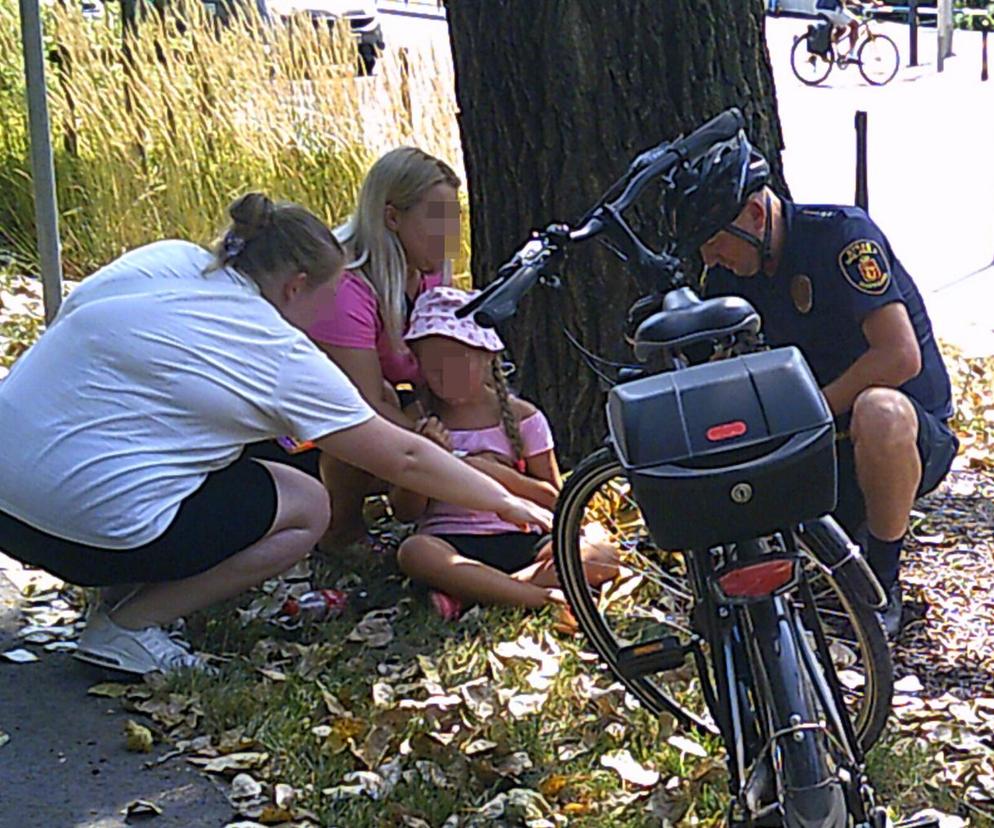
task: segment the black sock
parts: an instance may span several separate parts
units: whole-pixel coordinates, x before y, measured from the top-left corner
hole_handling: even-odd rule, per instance
[[[871,567],[885,589],[889,591],[897,580],[904,537],[891,541],[884,541],[877,538],[873,533],[868,532],[867,559]]]

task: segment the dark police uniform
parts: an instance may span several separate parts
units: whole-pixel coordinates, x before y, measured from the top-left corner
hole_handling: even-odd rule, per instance
[[[787,239],[775,274],[742,278],[719,266],[708,271],[705,283],[706,296],[739,295],[749,300],[761,315],[766,339],[770,346],[796,345],[804,354],[820,386],[825,387],[847,370],[869,347],[861,327],[868,314],[895,301],[905,305],[921,351],[921,372],[899,388],[913,404],[919,421],[918,449],[923,467],[919,496],[935,488],[948,472],[959,444],[947,423],[953,412],[950,381],[934,338],[931,323],[916,286],[895,256],[884,234],[859,207],[798,204],[782,200]],[[839,502],[836,516],[851,533],[865,520],[865,505],[855,477],[851,441],[847,439],[849,414],[837,418],[839,461]]]

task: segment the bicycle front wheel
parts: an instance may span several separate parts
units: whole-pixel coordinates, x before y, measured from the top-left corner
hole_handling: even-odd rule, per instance
[[[554,558],[562,588],[581,629],[599,655],[623,685],[655,716],[668,711],[684,726],[716,735],[717,729],[707,707],[706,694],[695,664],[691,661],[664,671],[654,671],[630,656],[660,651],[665,646],[671,653],[694,640],[691,617],[694,602],[682,552],[660,550],[652,543],[623,468],[611,449],[602,449],[587,457],[568,478],[559,499],[553,531]],[[580,547],[583,541],[612,544],[620,554],[620,573],[618,579],[596,591],[587,584]]]
[[[884,85],[894,78],[899,68],[899,53],[898,48],[892,39],[885,35],[873,34],[866,39],[859,48],[857,55],[857,60],[860,72],[866,81],[873,85]]]
[[[791,52],[791,66],[795,75],[802,83],[812,86],[820,84],[827,78],[833,67],[834,63],[831,51],[825,56],[809,52],[807,46],[807,35],[799,35],[795,40]]]

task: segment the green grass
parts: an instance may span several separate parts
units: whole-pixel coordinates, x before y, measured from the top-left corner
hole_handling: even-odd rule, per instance
[[[187,632],[199,647],[232,656],[219,680],[190,675],[174,679],[157,692],[192,697],[201,717],[198,728],[218,739],[232,731],[255,741],[272,756],[268,778],[305,790],[303,804],[326,824],[397,825],[405,814],[439,826],[453,813],[466,815],[513,787],[543,791],[553,812],[568,815],[571,826],[658,825],[646,811],[645,796],[626,802],[626,783],[598,761],[604,753],[625,748],[639,761],[681,781],[676,793],[703,823],[714,823],[724,810],[724,777],[690,783],[698,769],[708,770],[715,760],[687,759],[660,738],[672,729],[639,709],[628,710],[619,691],[603,702],[580,700],[572,686],[579,675],[593,669],[581,656],[582,641],[553,632],[553,613],[494,608],[473,612],[458,625],[446,624],[431,612],[422,593],[408,590],[391,566],[350,564],[344,568],[368,590],[367,607],[400,600],[401,613],[394,622],[395,640],[381,651],[345,641],[357,618],[355,614],[287,633],[263,621],[240,626],[232,603],[193,618]],[[526,680],[537,662],[495,657],[494,647],[523,636],[542,641],[548,635],[561,652],[545,706],[539,714],[515,718],[500,710],[485,719],[463,705],[450,710],[401,708],[401,698],[425,699],[424,680],[428,675],[447,691],[482,677],[497,693],[535,693]],[[347,773],[365,768],[370,733],[384,734],[383,758],[401,756],[407,775],[383,802],[363,797],[332,801],[320,791],[342,784]],[[410,668],[394,704],[377,708],[372,699],[372,683],[383,679],[376,667],[387,662]],[[532,766],[513,777],[501,773],[500,762],[523,751]],[[417,762],[433,761],[449,781],[449,788],[425,780],[417,771]],[[491,750],[468,757],[461,747],[480,738],[496,744]],[[583,743],[585,751],[567,762],[558,758],[560,745]],[[265,665],[285,672],[286,681],[269,681],[256,669]],[[328,711],[327,695],[352,715],[347,721]],[[315,582],[330,583],[343,573],[339,567],[317,576]],[[311,730],[328,724],[335,733],[321,740]],[[609,677],[595,669],[599,686],[610,685]],[[455,733],[449,745],[438,742],[438,735]],[[352,735],[352,745],[335,735]]]
[[[215,29],[200,0],[171,0],[161,20],[155,14],[143,22],[131,48],[134,70],[128,70],[122,53],[118,5],[109,3],[104,21],[83,20],[77,3],[43,5],[46,41],[48,97],[64,263],[67,274],[80,278],[129,249],[160,238],[180,237],[203,243],[210,241],[224,222],[224,209],[237,196],[252,188],[305,205],[331,224],[350,214],[363,178],[374,158],[389,147],[413,143],[461,168],[451,63],[440,55],[412,55],[405,70],[394,52],[385,53],[374,78],[355,79],[352,44],[344,30],[333,36],[312,26],[264,27],[243,19],[228,29]],[[36,266],[34,215],[17,1],[0,0],[0,251],[15,255],[25,269]],[[468,234],[454,272],[468,272]]]
[[[956,813],[962,809],[962,801],[953,796],[949,786],[938,782],[943,769],[936,757],[935,747],[926,740],[913,738],[906,733],[896,733],[892,730],[885,733],[883,738],[870,752],[867,758],[867,769],[880,802],[885,804],[900,803],[905,816],[925,808],[935,808],[947,813]],[[977,826],[991,826],[994,821],[974,813],[971,824]]]

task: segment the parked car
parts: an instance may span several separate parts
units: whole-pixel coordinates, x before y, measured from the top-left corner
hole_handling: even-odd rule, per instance
[[[361,73],[372,74],[379,55],[385,47],[381,24],[374,3],[370,0],[264,0],[266,14],[274,21],[286,21],[297,15],[307,14],[316,26],[328,25],[333,28],[341,19],[347,22],[357,45]]]
[[[99,20],[103,18],[105,13],[103,0],[81,0],[81,6],[82,14],[85,18],[93,20]]]

